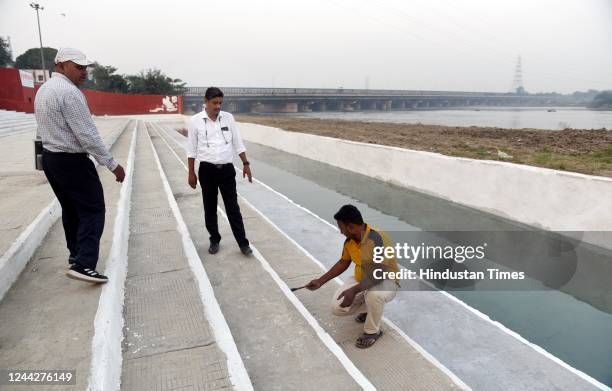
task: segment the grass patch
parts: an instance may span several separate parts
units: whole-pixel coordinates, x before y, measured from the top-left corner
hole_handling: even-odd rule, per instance
[[[592,157],[594,161],[606,164],[612,164],[612,146],[608,146],[608,148],[603,150],[597,151],[592,154]]]
[[[552,154],[549,152],[538,152],[534,155],[533,160],[533,162],[539,165],[546,165],[546,166],[551,163],[552,158]]]

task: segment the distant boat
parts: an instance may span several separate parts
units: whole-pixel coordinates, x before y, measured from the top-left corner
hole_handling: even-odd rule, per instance
[[[558,110],[552,109],[548,109],[547,112],[555,112]]]

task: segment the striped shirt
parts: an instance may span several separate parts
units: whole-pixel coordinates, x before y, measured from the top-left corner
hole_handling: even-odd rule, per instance
[[[53,73],[52,77],[40,87],[35,98],[35,115],[37,123],[37,135],[42,139],[43,147],[50,152],[87,153],[91,156],[100,164],[105,166],[112,172],[118,165],[103,142],[93,121],[85,98],[79,89],[65,75],[58,73]]]

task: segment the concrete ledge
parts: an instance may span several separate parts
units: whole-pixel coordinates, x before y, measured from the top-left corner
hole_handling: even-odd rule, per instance
[[[535,227],[555,231],[586,231],[582,240],[608,248],[612,247],[612,179],[502,162],[453,157],[434,153],[344,140],[294,132],[260,125],[243,123],[240,129],[245,140],[257,143],[392,183]]]
[[[18,237],[8,250],[0,258],[0,301],[16,280],[21,272],[25,267],[27,263],[41,243],[49,230],[61,214],[61,209],[58,201],[55,198]]]

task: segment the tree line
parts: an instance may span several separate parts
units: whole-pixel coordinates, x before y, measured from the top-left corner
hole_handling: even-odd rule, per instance
[[[88,80],[83,84],[83,88],[101,91],[118,93],[139,94],[170,95],[180,95],[186,91],[185,83],[178,79],[169,77],[160,70],[155,68],[144,70],[134,75],[118,74],[116,67],[100,64],[96,62],[90,67]],[[7,40],[0,37],[0,67],[13,67],[19,69],[43,69],[40,57],[40,48],[32,48],[27,50],[13,61]],[[53,61],[58,50],[50,47],[44,47],[45,68],[53,72]]]
[[[612,109],[612,90],[607,90],[609,91],[603,91],[596,95],[593,100],[590,106],[588,107],[604,109],[602,108]]]

